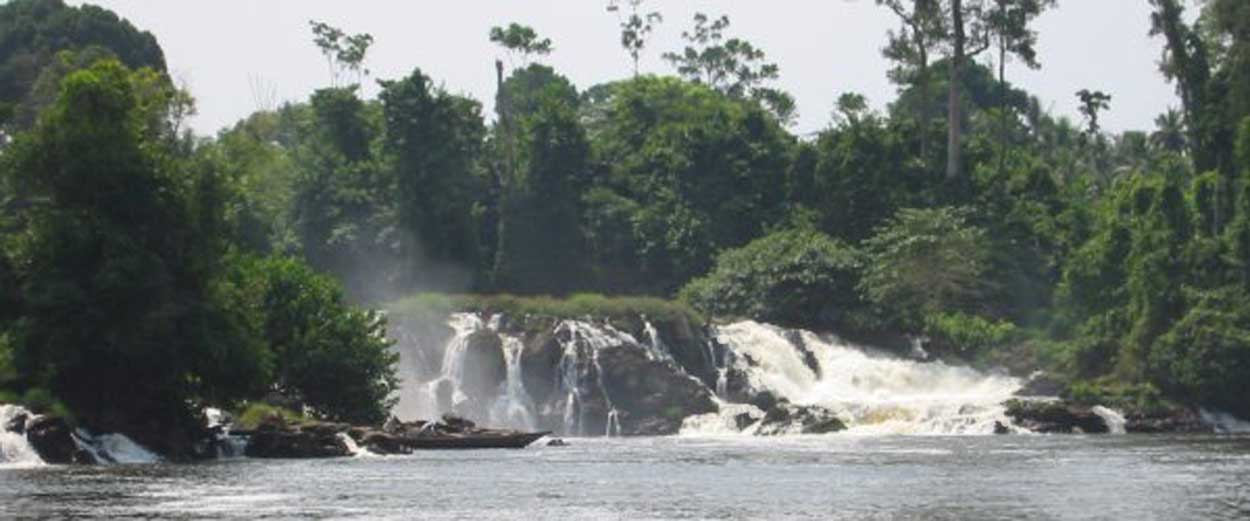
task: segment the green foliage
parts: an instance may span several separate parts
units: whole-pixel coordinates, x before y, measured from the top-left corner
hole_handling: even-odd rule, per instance
[[[294,424],[308,420],[305,416],[296,412],[280,407],[263,403],[250,403],[235,415],[234,428],[242,430],[254,430],[265,424]]]
[[[685,83],[673,78],[642,77],[615,85],[604,103],[607,107],[602,127],[587,129],[595,137],[595,153],[603,170],[594,201],[611,204],[612,212],[630,211],[628,233],[621,218],[599,220],[606,227],[588,229],[596,244],[635,244],[637,260],[613,257],[604,251],[591,251],[592,258],[612,274],[631,268],[645,289],[662,293],[672,292],[692,277],[707,271],[717,250],[740,246],[757,237],[783,216],[784,175],[795,140],[756,105],[734,100],[702,86]],[[600,219],[605,208],[599,206],[592,215]]]
[[[996,321],[979,316],[960,313],[940,313],[925,316],[925,333],[930,336],[932,341],[947,348],[947,350],[969,355],[977,355],[997,348],[1006,347],[1010,344],[1021,340],[1022,333],[1015,324],[1005,321]]]
[[[258,296],[254,309],[264,315],[263,336],[274,356],[274,389],[328,419],[359,423],[379,423],[387,418],[399,383],[395,368],[398,358],[390,349],[390,343],[385,334],[385,319],[375,312],[358,309],[347,304],[339,286],[333,279],[318,274],[294,259],[270,258],[244,264],[244,279],[251,281]]]
[[[1250,382],[1245,375],[1250,374],[1250,315],[1246,312],[1248,303],[1242,294],[1209,294],[1200,296],[1192,308],[1166,333],[1160,336],[1151,346],[1147,362],[1149,376],[1164,390],[1185,400],[1210,406],[1242,416],[1250,415],[1250,407],[1244,399],[1250,394]]]
[[[695,13],[693,30],[681,33],[687,45],[682,52],[667,52],[662,57],[671,63],[682,77],[694,83],[705,85],[735,99],[750,99],[758,101],[765,107],[769,108],[779,121],[788,123],[794,118],[794,103],[790,95],[781,91],[763,85],[779,77],[779,69],[776,64],[767,62],[765,53],[746,40],[734,37],[726,39],[724,33],[731,23],[727,15],[713,20],[703,13]]]
[[[93,47],[98,59],[102,55],[114,57],[130,68],[137,69],[146,67],[165,74],[165,61],[163,52],[151,33],[141,31],[112,12],[93,5],[70,7],[60,0],[14,0],[0,5],[0,105],[16,105],[18,112],[32,113],[32,107],[24,106],[46,68],[58,62],[60,51],[81,51]],[[35,121],[28,117],[23,128],[28,128]],[[54,83],[50,93],[54,97],[57,90]]]
[[[533,28],[515,23],[510,23],[506,28],[497,26],[491,28],[488,39],[506,49],[511,53],[522,58],[527,66],[533,56],[545,56],[553,50],[552,41],[548,38],[540,38]]]
[[[179,162],[167,147],[166,128],[152,117],[171,101],[167,90],[152,90],[149,74],[132,73],[113,60],[67,76],[60,95],[32,134],[20,137],[13,150],[11,176],[34,198],[47,203],[29,207],[21,217],[29,225],[12,253],[21,267],[21,314],[14,357],[25,386],[44,386],[77,412],[89,412],[95,419],[130,419],[146,413],[159,420],[177,416],[202,389],[214,386],[225,399],[248,389],[250,381],[217,381],[204,368],[213,366],[212,356],[237,344],[233,329],[216,327],[229,319],[211,295],[221,245],[213,232],[221,208],[214,203],[216,181],[211,172],[196,171]]]
[[[990,289],[984,276],[989,252],[984,230],[968,223],[965,210],[945,207],[933,209],[902,209],[872,237],[864,242],[865,266],[860,288],[869,300],[905,327],[919,328],[923,326],[923,317],[948,311],[976,311],[979,299]]]
[[[486,130],[482,120],[480,104],[474,100],[450,94],[435,86],[430,78],[417,70],[403,80],[381,83],[383,90],[380,95],[385,123],[384,148],[394,170],[393,176],[397,193],[396,211],[400,227],[406,232],[401,239],[401,257],[409,261],[403,270],[402,286],[450,290],[466,288],[469,284],[460,277],[449,276],[440,266],[449,265],[478,270],[484,268],[483,249],[477,234],[481,226],[478,209],[484,204],[482,196],[489,186],[479,166]]]
[[[681,299],[708,313],[720,316],[740,316],[759,320],[811,327],[826,327],[840,324],[848,311],[861,305],[856,290],[861,255],[855,249],[814,230],[797,229],[772,233],[740,248],[725,251],[718,258],[715,268],[703,277],[692,280],[681,290]]]

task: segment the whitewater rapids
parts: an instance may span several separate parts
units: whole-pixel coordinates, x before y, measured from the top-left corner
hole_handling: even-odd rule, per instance
[[[850,344],[832,336],[797,330],[788,330],[747,320],[720,327],[715,332],[718,341],[729,350],[732,368],[745,372],[751,388],[768,391],[795,404],[820,406],[831,410],[846,423],[850,434],[930,434],[935,435],[992,434],[997,423],[1014,429],[1002,403],[1012,397],[1022,384],[1018,379],[938,362],[920,362],[893,357],[867,348]],[[739,406],[722,407],[721,418],[698,417],[687,419],[682,434],[724,434],[724,415],[741,414],[744,409]]]

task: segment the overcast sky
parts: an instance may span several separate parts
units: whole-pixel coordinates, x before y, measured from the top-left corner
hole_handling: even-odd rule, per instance
[[[452,91],[471,95],[490,108],[494,87],[493,61],[501,53],[486,40],[489,27],[514,21],[529,25],[554,41],[555,51],[545,60],[582,88],[630,75],[630,61],[620,46],[616,17],[604,10],[606,0],[456,0],[452,2],[359,0],[98,0],[89,2],[105,6],[156,35],[164,49],[172,76],[188,85],[198,99],[199,114],[192,123],[199,133],[211,133],[253,112],[276,93],[276,101],[305,99],[314,89],[328,84],[330,73],[310,38],[308,19],[324,21],[350,32],[369,32],[376,38],[367,63],[375,79],[399,78],[418,66]],[[779,86],[796,96],[800,118],[795,130],[804,133],[825,128],[836,96],[849,91],[864,93],[877,108],[894,98],[895,90],[884,75],[888,65],[880,53],[888,29],[897,26],[894,17],[871,0],[649,0],[647,8],[661,11],[665,19],[643,61],[643,72],[672,73],[659,53],[681,48],[680,34],[696,11],[731,16],[730,35],[745,38],[762,48],[782,68]],[[1060,0],[1060,7],[1039,19],[1041,71],[1009,66],[1009,79],[1037,95],[1053,113],[1077,117],[1075,92],[1083,88],[1104,90],[1114,97],[1103,123],[1109,130],[1150,129],[1155,115],[1180,102],[1156,69],[1163,43],[1147,36],[1149,7],[1145,0]],[[372,96],[378,90],[371,80],[365,94]]]

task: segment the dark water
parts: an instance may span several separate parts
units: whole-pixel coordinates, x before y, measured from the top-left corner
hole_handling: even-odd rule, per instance
[[[26,517],[209,518],[337,518],[463,520],[697,519],[946,520],[1030,519],[1131,520],[1250,519],[1250,437],[1040,436],[980,437],[858,437],[836,436],[763,440],[667,438],[619,440],[573,440],[568,448],[541,447],[518,451],[431,452],[409,457],[357,458],[323,461],[270,461],[236,460],[189,466],[159,465],[84,469],[50,468],[0,470],[0,518]]]

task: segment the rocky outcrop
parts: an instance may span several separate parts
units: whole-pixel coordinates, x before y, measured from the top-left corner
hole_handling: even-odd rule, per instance
[[[73,429],[64,418],[42,415],[36,415],[28,419],[23,427],[28,441],[44,462],[51,464],[97,464],[95,458],[87,451],[80,449],[74,438]]]
[[[1096,434],[1108,433],[1110,429],[1105,420],[1093,411],[1092,408],[1056,400],[1010,400],[1004,404],[1007,408],[1006,415],[1012,419],[1016,425],[1032,432],[1054,434],[1071,434],[1075,433]]]
[[[706,386],[693,377],[680,371],[670,363],[652,360],[638,346],[621,345],[600,349],[599,362],[604,371],[603,382],[609,398],[620,414],[621,433],[628,435],[664,435],[677,433],[686,416],[716,412],[718,407]]]
[[[464,361],[465,367],[462,389],[472,401],[483,402],[488,401],[495,396],[500,382],[504,380],[506,375],[506,360],[502,345],[502,340],[497,333],[483,329],[468,336]]]
[[[1129,433],[1211,433],[1215,431],[1214,427],[1203,420],[1200,414],[1191,408],[1179,407],[1161,407],[1147,410],[1141,409],[1128,411],[1124,414],[1125,420],[1125,431]]]
[[[250,436],[245,452],[246,456],[254,458],[326,458],[348,456],[351,452],[346,442],[340,434],[347,433],[351,427],[345,424],[312,422],[295,425],[287,425],[276,422],[267,422],[258,427]]]
[[[1038,371],[1030,375],[1018,391],[1013,394],[1019,397],[1036,398],[1055,397],[1059,396],[1066,390],[1066,386],[1062,383],[1052,378],[1044,372]]]
[[[812,405],[797,405],[783,402],[768,410],[756,431],[756,435],[767,436],[790,434],[824,434],[842,431],[846,429],[846,425],[839,419],[833,411],[823,407]]]

